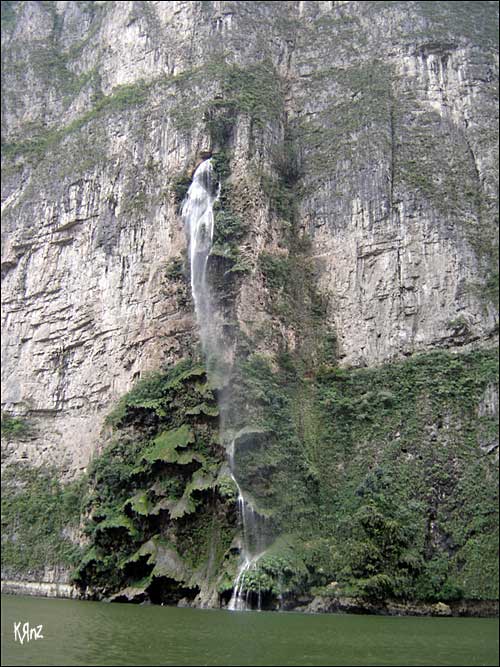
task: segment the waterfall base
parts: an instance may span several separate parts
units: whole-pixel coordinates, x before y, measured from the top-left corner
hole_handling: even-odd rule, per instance
[[[250,571],[256,564],[262,553],[252,556],[244,556],[243,562],[240,566],[237,577],[235,581],[235,585],[232,596],[227,608],[231,611],[244,611],[254,608],[250,604],[250,597],[253,592],[248,589],[245,593],[244,586],[246,573]],[[262,607],[262,597],[260,591],[257,594],[257,610],[260,611]]]

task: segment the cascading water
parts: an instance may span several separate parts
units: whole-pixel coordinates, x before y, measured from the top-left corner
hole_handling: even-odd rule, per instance
[[[211,159],[207,159],[198,166],[194,173],[193,178],[182,207],[182,215],[189,237],[189,243],[191,278],[191,287],[203,350],[209,366],[216,370],[224,370],[223,356],[216,327],[212,295],[207,279],[207,266],[213,240],[214,224],[213,206],[220,194],[220,187],[215,178]],[[235,583],[233,595],[228,607],[231,610],[245,610],[248,606],[248,594],[244,597],[245,574],[255,565],[263,550],[262,541],[260,537],[258,518],[251,502],[244,495],[236,479],[234,454],[235,442],[233,438],[228,454],[231,475],[238,491],[238,505],[242,528],[242,537],[241,560]],[[258,605],[260,609],[260,594]]]
[[[201,336],[202,347],[205,355],[210,356],[218,351],[217,336],[214,330],[214,323],[212,299],[206,276],[208,259],[212,247],[214,226],[213,206],[219,195],[220,188],[214,177],[212,163],[209,159],[202,162],[195,170],[192,181],[182,207],[182,217],[186,225],[189,238],[189,245],[192,295]]]
[[[235,442],[233,439],[229,451],[229,461],[232,478],[237,488],[238,494],[238,506],[241,519],[242,529],[242,539],[241,560],[234,586],[233,594],[228,606],[228,610],[244,610],[248,608],[248,591],[246,597],[244,594],[245,574],[254,567],[264,550],[259,529],[259,522],[254,508],[250,501],[244,497],[243,493],[234,475],[235,465],[234,459],[235,449]],[[258,608],[260,611],[261,605],[261,597],[259,592],[258,601]]]

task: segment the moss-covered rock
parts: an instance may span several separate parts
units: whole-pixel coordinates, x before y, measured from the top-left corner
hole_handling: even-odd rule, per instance
[[[242,364],[239,379],[243,392],[233,398],[253,407],[253,417],[268,431],[264,447],[255,441],[236,451],[236,468],[242,489],[251,489],[256,505],[270,508],[274,533],[292,535],[295,558],[286,557],[287,548],[278,541],[247,575],[249,591],[273,594],[300,595],[335,583],[337,594],[374,600],[389,598],[446,601],[461,599],[497,599],[499,578],[496,573],[498,530],[497,445],[483,444],[498,442],[498,426],[495,414],[486,414],[481,406],[488,389],[497,382],[498,362],[495,350],[458,354],[437,352],[370,369],[343,369],[327,364],[318,367],[314,376],[304,380],[299,374],[291,375],[289,366],[275,371],[264,358],[250,357]]]
[[[86,529],[90,542],[75,574],[75,580],[87,596],[137,601],[146,598],[161,602],[193,595],[214,587],[218,568],[235,530],[234,499],[219,492],[217,478],[225,453],[218,441],[217,407],[203,367],[191,361],[184,361],[162,373],[157,373],[143,380],[122,400],[110,419],[115,426],[114,440],[94,462],[89,472],[90,489],[86,502],[88,516]],[[220,542],[220,531],[228,534],[211,566],[207,569],[210,550]]]
[[[34,468],[24,462],[8,467],[2,474],[2,577],[9,579],[24,578],[43,579],[45,570],[57,570],[69,573],[81,557],[81,551],[78,541],[82,492],[85,488],[86,480],[64,486],[59,483],[56,469]]]

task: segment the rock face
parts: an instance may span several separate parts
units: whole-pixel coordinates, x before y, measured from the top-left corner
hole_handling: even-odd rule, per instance
[[[495,312],[480,286],[488,270],[495,199],[494,103],[495,59],[487,31],[494,15],[493,3],[480,3],[448,13],[443,3],[282,2],[278,3],[58,3],[8,2],[3,36],[5,161],[2,250],[3,290],[3,407],[28,416],[36,423],[38,438],[24,447],[30,461],[59,460],[70,470],[84,468],[93,449],[107,409],[142,372],[178,358],[195,337],[190,305],[180,286],[165,276],[166,262],[181,253],[187,244],[172,193],[172,180],[194,165],[198,151],[210,142],[199,114],[222,86],[221,59],[244,70],[264,62],[278,85],[266,111],[241,108],[236,121],[234,172],[251,190],[249,255],[280,250],[279,225],[255,186],[255,169],[273,170],[274,151],[289,129],[299,153],[301,183],[300,222],[312,239],[320,289],[328,296],[328,317],[336,329],[341,363],[366,366],[428,348],[490,344],[495,328]],[[264,321],[262,281],[254,274],[242,288],[241,320]]]
[[[5,439],[5,461],[59,465],[66,480],[83,472],[98,445],[105,415],[142,374],[178,360],[199,344],[185,261],[187,240],[179,213],[180,202],[198,160],[228,149],[232,211],[246,224],[235,267],[242,275],[223,318],[228,327],[236,323],[261,352],[293,351],[315,326],[304,317],[299,328],[276,310],[273,289],[282,290],[279,271],[293,255],[288,232],[293,217],[298,254],[308,262],[287,264],[293,284],[309,284],[319,300],[326,330],[334,333],[336,362],[345,367],[371,367],[437,348],[462,351],[495,346],[498,328],[494,301],[497,236],[496,87],[498,63],[494,32],[497,3],[393,2],[2,2],[2,123],[4,132],[2,193],[2,407],[10,413],[27,418],[33,427],[22,440]],[[479,416],[494,414],[495,385],[490,385],[479,408]],[[481,447],[489,454],[498,446],[487,434]],[[222,258],[231,250],[218,248]]]
[[[392,601],[386,601],[382,604],[371,604],[363,600],[344,598],[329,599],[315,598],[306,606],[299,609],[311,613],[326,613],[334,611],[345,613],[372,614],[398,616],[463,616],[498,617],[498,602],[482,602],[466,601],[450,606],[440,602],[433,604],[421,605],[403,604]]]
[[[58,598],[68,598],[77,599],[79,596],[78,590],[73,586],[67,584],[40,582],[31,582],[9,581],[2,581],[1,588],[3,594],[28,595],[33,595],[41,597]]]

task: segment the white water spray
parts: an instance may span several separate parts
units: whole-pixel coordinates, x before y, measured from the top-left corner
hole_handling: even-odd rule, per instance
[[[216,326],[212,295],[207,279],[207,264],[212,247],[214,228],[214,220],[213,207],[220,194],[220,186],[214,176],[212,161],[208,158],[197,167],[182,207],[182,215],[189,237],[189,246],[192,294],[204,353],[210,367],[214,362],[220,372],[223,367],[223,352]],[[231,600],[228,606],[229,610],[240,610],[247,609],[249,592],[244,597],[245,574],[252,569],[263,552],[258,525],[258,517],[252,504],[244,495],[235,477],[234,447],[236,442],[233,439],[228,455],[231,475],[238,491],[238,507],[242,525],[242,538],[241,559]],[[260,609],[260,594],[257,602]]]
[[[204,352],[207,357],[216,352],[218,348],[217,343],[218,338],[214,329],[212,298],[206,275],[208,259],[212,247],[214,226],[213,206],[220,193],[220,187],[215,179],[211,159],[202,162],[197,168],[182,207],[182,217],[187,227],[189,238],[189,246],[191,277],[191,288]]]
[[[231,473],[231,476],[236,486],[238,493],[238,507],[242,525],[242,538],[241,559],[236,578],[232,596],[227,608],[233,611],[248,610],[248,591],[244,597],[245,583],[245,576],[251,569],[255,567],[264,550],[261,543],[260,534],[258,528],[258,519],[254,508],[250,501],[244,497],[243,493],[235,477],[234,472],[235,466],[234,462],[235,448],[235,442],[233,439],[228,453]],[[261,597],[259,592],[258,599],[258,608],[260,611],[261,605]]]

